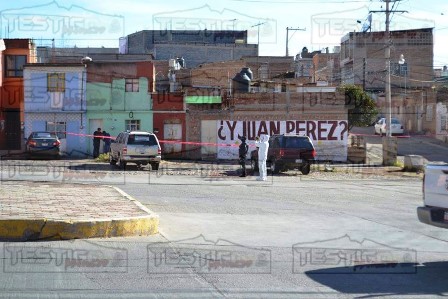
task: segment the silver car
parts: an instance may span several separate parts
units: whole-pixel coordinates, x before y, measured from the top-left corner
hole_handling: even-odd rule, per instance
[[[404,128],[403,126],[398,119],[394,118],[391,118],[391,135],[403,135],[404,133]],[[388,130],[387,125],[386,118],[380,118],[374,127],[375,131],[375,134],[383,135],[387,134]]]
[[[158,170],[161,159],[161,148],[158,140],[155,134],[149,132],[139,131],[132,131],[128,132],[121,132],[114,141],[112,139],[109,156],[109,161],[112,166],[118,164],[121,168],[125,168],[127,163],[134,163],[138,166],[146,165],[150,162],[152,170]]]

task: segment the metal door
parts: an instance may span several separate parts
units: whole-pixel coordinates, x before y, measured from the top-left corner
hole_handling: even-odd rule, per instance
[[[6,146],[5,150],[21,150],[21,129],[20,114],[20,110],[17,109],[5,110],[5,128]]]
[[[182,124],[164,124],[164,138],[167,142],[163,143],[163,154],[169,154],[180,153],[182,150]]]

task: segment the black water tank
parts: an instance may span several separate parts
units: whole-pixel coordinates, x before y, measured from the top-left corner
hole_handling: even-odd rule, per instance
[[[242,74],[246,74],[248,76],[250,80],[253,80],[253,73],[250,68],[246,67],[245,67],[239,72]]]
[[[233,88],[231,88],[235,91],[242,92],[249,92],[250,90],[250,78],[245,74],[237,73],[233,79],[232,78],[233,84]]]

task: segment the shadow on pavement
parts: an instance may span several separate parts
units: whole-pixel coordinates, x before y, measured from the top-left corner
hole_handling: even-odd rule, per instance
[[[319,269],[305,272],[308,277],[317,282],[344,294],[370,294],[364,298],[378,296],[422,294],[440,294],[448,292],[448,262],[442,261],[419,264],[409,263],[402,263],[386,265],[359,265],[352,267],[343,267]],[[381,271],[372,271],[375,267]],[[371,274],[366,270],[372,269]]]

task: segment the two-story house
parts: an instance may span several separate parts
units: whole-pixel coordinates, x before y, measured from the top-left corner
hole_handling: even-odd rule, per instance
[[[33,131],[47,131],[56,132],[61,141],[61,151],[66,153],[69,156],[87,156],[88,142],[86,112],[86,97],[85,93],[86,79],[85,65],[78,63],[76,64],[29,64],[24,66],[24,81],[25,101],[24,108],[25,138]]]
[[[23,137],[24,109],[24,82],[23,78],[24,74],[23,66],[28,63],[34,63],[36,60],[35,49],[35,45],[31,39],[0,39],[0,151],[5,150],[21,150]]]
[[[151,98],[151,94],[154,90],[154,64],[150,61],[139,61],[141,62],[120,60],[121,61],[93,61],[87,64],[87,78],[86,87],[87,109],[87,131],[91,134],[99,128],[109,133],[112,137],[117,136],[120,132],[128,130],[134,130],[153,131],[153,118]],[[89,141],[88,148],[88,152],[92,154],[93,148],[93,143]],[[99,151],[102,152],[103,143]]]

